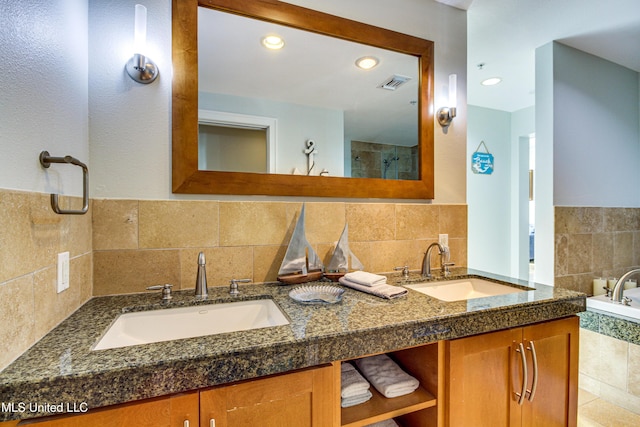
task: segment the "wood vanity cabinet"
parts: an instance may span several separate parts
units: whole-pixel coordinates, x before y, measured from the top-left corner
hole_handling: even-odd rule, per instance
[[[578,354],[579,318],[576,316],[520,328],[489,333],[446,342],[445,388],[445,426],[488,426],[492,427],[509,426],[533,427],[577,426]],[[526,367],[526,383],[524,376],[523,362]],[[524,391],[524,398],[518,397]]]
[[[331,364],[179,394],[98,409],[82,414],[0,423],[0,427],[12,427],[32,424],[41,427],[109,427],[113,426],[220,427],[360,427],[393,417],[402,427],[484,427],[532,427],[577,426],[578,339],[579,321],[577,316],[568,318],[448,341],[441,341],[387,353],[407,372],[419,380],[420,387],[409,395],[388,399],[371,387],[373,396],[368,402],[348,408],[340,408],[340,360]],[[518,397],[524,387],[524,398]]]
[[[170,396],[134,402],[94,410],[83,414],[54,416],[38,419],[0,423],[0,427],[24,426],[28,425],[36,427],[123,427],[127,426],[144,427],[198,427],[198,412],[199,406],[198,391]]]
[[[334,422],[335,380],[333,364],[318,368],[308,369],[287,374],[247,381],[227,386],[223,386],[200,391],[200,427],[245,427],[249,426],[272,427],[323,427],[332,426]]]

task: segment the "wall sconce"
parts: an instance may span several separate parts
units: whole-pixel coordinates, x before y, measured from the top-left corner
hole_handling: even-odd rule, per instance
[[[136,3],[135,8],[135,21],[134,44],[134,55],[127,63],[125,67],[127,72],[132,79],[139,83],[148,84],[154,81],[159,76],[159,71],[156,65],[152,60],[145,56],[146,46],[147,14],[147,10],[145,6]]]
[[[437,112],[437,119],[439,124],[443,127],[448,127],[451,123],[454,117],[456,117],[457,101],[457,74],[449,74],[449,88],[448,86],[449,95],[448,106],[439,108]]]

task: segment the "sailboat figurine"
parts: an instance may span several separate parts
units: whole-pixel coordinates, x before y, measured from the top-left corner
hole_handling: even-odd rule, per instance
[[[304,283],[321,279],[323,274],[324,267],[319,257],[307,240],[305,234],[305,205],[303,204],[301,211],[283,261],[278,272],[278,280],[286,284],[293,284]]]
[[[348,235],[348,224],[346,224],[334,251],[333,255],[326,269],[325,276],[326,277],[333,281],[337,281],[341,277],[351,270],[363,270],[364,266],[349,248]]]

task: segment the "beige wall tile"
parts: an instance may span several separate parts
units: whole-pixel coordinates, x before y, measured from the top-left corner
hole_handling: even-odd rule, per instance
[[[440,211],[439,217],[440,221],[438,234],[449,234],[449,239],[454,238],[467,238],[467,205],[439,205]]]
[[[600,362],[600,347],[599,349],[600,342],[599,338],[600,334],[586,329],[580,329],[579,344],[579,372],[592,378],[598,377],[601,369]]]
[[[629,375],[627,383],[627,391],[634,396],[640,398],[640,345],[629,343],[629,357],[628,361],[629,365]],[[640,407],[638,409],[640,412]]]
[[[60,233],[62,217],[53,213],[50,207],[48,198],[36,193],[23,193],[0,190],[0,231],[0,283],[27,274],[52,263],[60,245]]]
[[[36,316],[35,317],[35,326],[36,340],[41,338],[63,320],[80,305],[81,287],[79,283],[74,283],[73,279],[74,265],[70,264],[70,287],[66,290],[58,294],[56,290],[56,286],[57,274],[56,267],[51,267],[38,271],[34,275],[34,303]]]
[[[639,213],[640,209],[636,208],[603,208],[605,230],[610,232],[621,231],[636,231],[640,230],[640,217]]]
[[[555,233],[574,234],[596,233],[604,231],[603,208],[593,207],[555,207]]]
[[[218,245],[218,201],[139,201],[139,248],[177,248],[200,247],[212,247]]]
[[[402,267],[408,264],[411,270],[419,269],[420,268],[424,250],[426,249],[426,241],[413,241],[408,240],[404,241],[392,241],[370,242],[370,264],[365,266],[368,271],[377,272],[393,272],[395,267]]]
[[[186,249],[180,250],[181,277],[181,282],[180,289],[194,289],[197,277],[198,263],[198,255],[201,250],[205,255],[207,278],[208,287],[221,286],[229,286],[230,279],[243,279],[247,278],[253,280],[253,248],[249,246],[241,247],[223,247],[199,249]]]
[[[563,276],[569,274],[569,236],[565,234],[555,234],[555,276]]]
[[[421,239],[437,239],[439,233],[440,209],[438,205],[422,204],[396,204],[396,237],[398,240]]]
[[[628,361],[629,343],[609,337],[604,335],[598,334],[599,342],[599,362],[600,367],[596,377],[601,381],[618,389],[626,391],[627,386],[628,368]]]
[[[34,329],[34,312],[33,275],[26,275],[14,280],[0,284],[0,343],[2,343],[2,352],[0,352],[0,370],[4,369],[7,365],[25,351],[36,341]]]
[[[592,234],[574,234],[568,236],[568,253],[569,257],[568,262],[568,274],[579,274],[593,271],[591,263],[593,250],[592,243]]]
[[[262,202],[220,202],[220,246],[287,245],[294,228],[301,207],[301,203]]]
[[[593,271],[597,273],[598,276],[602,276],[604,271],[609,271],[613,269],[613,261],[614,257],[613,244],[613,237],[612,233],[597,233],[593,235]]]
[[[138,249],[138,200],[120,200],[98,199],[92,201],[92,220],[93,250],[126,249]]]
[[[344,203],[336,202],[331,202],[327,203],[306,203],[306,212],[305,219],[307,240],[312,244],[337,242],[341,235],[345,225],[346,208]]]
[[[467,254],[467,238],[453,238],[449,240],[450,258],[450,262],[454,262],[456,267],[465,267],[468,265]]]
[[[104,295],[125,293],[146,292],[146,287],[155,285],[168,283],[176,286],[180,282],[180,255],[178,250],[124,250],[122,251],[95,251],[93,255],[94,273],[94,295]]]
[[[255,246],[253,249],[253,260],[254,282],[269,282],[276,281],[279,269],[286,252],[286,246]]]
[[[396,223],[395,216],[395,205],[382,203],[378,204],[358,203],[346,204],[346,216],[350,234],[350,241],[356,242],[365,241],[382,241],[395,239],[395,227]]]
[[[614,269],[622,268],[625,269],[633,265],[633,232],[618,232],[613,234],[614,243],[613,256]]]

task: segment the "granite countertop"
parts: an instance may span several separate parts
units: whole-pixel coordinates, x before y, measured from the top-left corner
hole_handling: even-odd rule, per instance
[[[585,310],[585,294],[563,289],[525,282],[457,267],[448,278],[479,277],[505,281],[528,291],[466,301],[444,302],[412,290],[404,297],[388,300],[346,288],[342,301],[331,305],[309,305],[296,302],[288,296],[292,285],[266,284],[240,285],[240,296],[230,297],[227,287],[209,287],[209,301],[196,302],[192,290],[176,291],[170,304],[161,304],[160,293],[153,293],[95,297],[91,299],[0,373],[0,401],[5,405],[12,402],[84,405],[93,408],[206,387],[328,363],[447,339],[451,339],[568,316]],[[97,351],[91,349],[117,316],[123,312],[255,299],[272,298],[291,321],[289,325]],[[6,411],[0,412],[0,421],[48,415],[52,413],[33,411]],[[398,275],[389,275],[389,283],[396,284],[426,281],[418,274],[413,273],[407,280]]]

